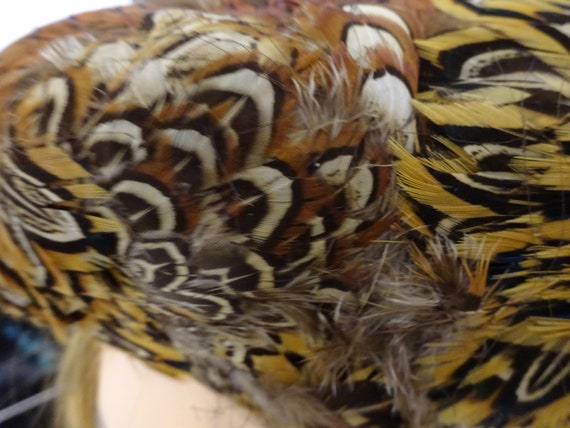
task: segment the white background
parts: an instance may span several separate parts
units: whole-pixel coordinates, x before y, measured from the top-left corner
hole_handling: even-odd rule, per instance
[[[129,4],[131,0],[13,0],[5,1],[0,14],[0,49],[4,48],[12,42],[35,29],[44,25],[61,19],[80,12],[116,6]]]

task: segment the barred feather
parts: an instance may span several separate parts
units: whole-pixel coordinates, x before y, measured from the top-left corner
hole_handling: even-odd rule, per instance
[[[7,49],[0,57],[0,96],[9,113],[0,116],[2,139],[0,186],[0,308],[48,327],[63,341],[71,325],[97,328],[100,339],[128,351],[167,373],[192,376],[258,410],[272,426],[555,426],[569,423],[570,345],[567,257],[568,240],[566,143],[570,142],[570,7],[550,0],[394,1],[383,2],[222,0],[210,3],[192,1],[187,9],[148,4],[84,14],[41,29]]]

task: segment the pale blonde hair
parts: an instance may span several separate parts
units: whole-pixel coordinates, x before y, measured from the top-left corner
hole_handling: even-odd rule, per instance
[[[95,338],[93,332],[88,329],[78,328],[71,335],[67,343],[61,360],[56,382],[58,397],[55,404],[54,428],[97,428],[97,396],[101,349],[101,345]]]

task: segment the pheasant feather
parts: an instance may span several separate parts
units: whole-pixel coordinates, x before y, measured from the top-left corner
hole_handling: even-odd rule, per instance
[[[0,97],[7,110],[0,118],[2,138],[0,181],[0,309],[49,328],[63,342],[71,328],[95,329],[99,339],[125,350],[168,374],[193,377],[257,410],[271,426],[339,427],[438,426],[559,426],[570,423],[570,333],[568,168],[570,104],[570,7],[562,1],[534,0],[344,2],[339,0],[282,1],[224,0],[176,6],[146,4],[79,15],[36,31],[0,54]]]

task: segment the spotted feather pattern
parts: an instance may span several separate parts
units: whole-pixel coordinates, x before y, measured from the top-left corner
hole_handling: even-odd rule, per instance
[[[152,3],[79,15],[44,28],[19,41],[0,54],[0,97],[7,113],[0,115],[2,140],[0,184],[0,306],[4,312],[47,326],[63,341],[72,326],[95,328],[100,339],[126,350],[166,373],[192,376],[256,409],[271,426],[341,427],[346,426],[558,426],[569,422],[570,350],[567,256],[566,165],[570,131],[569,6],[551,0],[458,0],[358,2],[221,0],[210,3],[177,2],[178,9]]]

